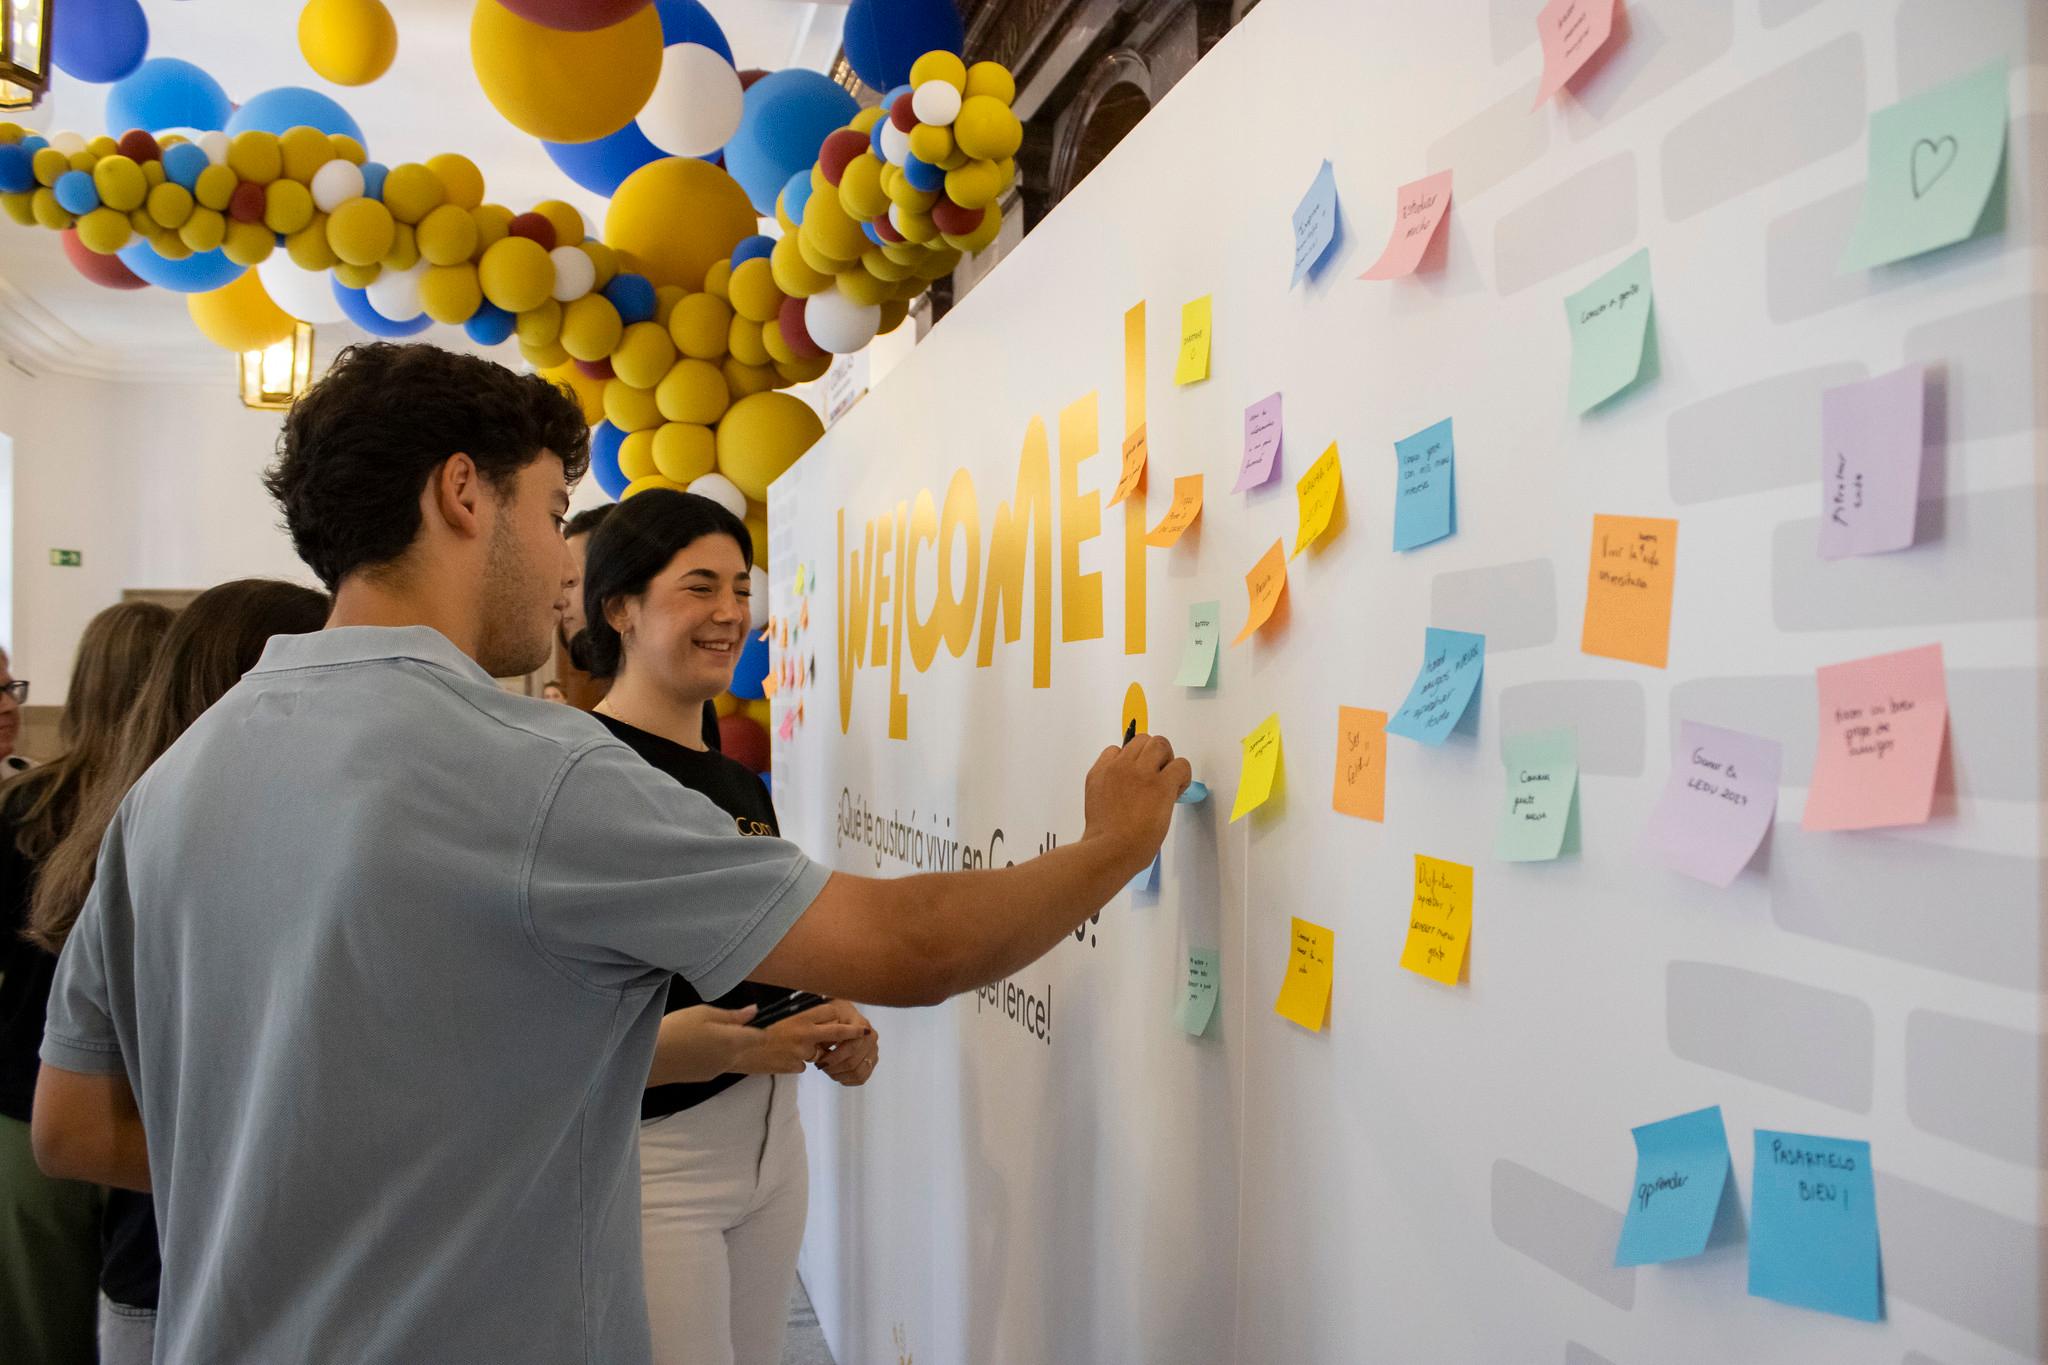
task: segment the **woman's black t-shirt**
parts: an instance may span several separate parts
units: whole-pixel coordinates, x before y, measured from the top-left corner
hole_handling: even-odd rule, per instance
[[[593,717],[646,761],[685,786],[702,793],[734,819],[740,834],[776,836],[780,832],[768,791],[758,776],[735,760],[717,752],[695,750],[601,713]],[[729,1073],[708,1081],[651,1087],[644,1092],[641,1109],[642,1121],[662,1117],[699,1105],[745,1078],[741,1073]],[[786,989],[744,982],[733,991],[709,1004],[734,1010],[750,1004],[765,1006],[790,994]],[[671,980],[665,1009],[668,1013],[707,1002],[679,975]],[[688,906],[678,906],[678,913],[688,913]]]

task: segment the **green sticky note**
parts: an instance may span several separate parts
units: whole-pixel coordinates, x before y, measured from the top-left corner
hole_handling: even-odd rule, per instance
[[[1192,605],[1189,614],[1189,634],[1174,682],[1181,687],[1209,688],[1213,682],[1220,638],[1220,602],[1212,601]]]
[[[1650,332],[1653,305],[1648,250],[1643,248],[1587,287],[1567,297],[1565,304],[1572,344],[1570,403],[1573,413],[1584,413],[1630,388],[1645,374],[1645,352]]]
[[[1844,271],[1886,264],[1968,239],[2003,223],[2003,187],[2001,175],[2007,132],[2007,65],[2002,59],[1978,71],[1874,113],[1870,119],[1868,175],[1861,215],[1841,266]]]
[[[1215,1009],[1220,989],[1220,954],[1216,948],[1190,948],[1186,985],[1177,1013],[1180,1028],[1190,1036],[1202,1036],[1207,1032]]]
[[[1576,848],[1578,766],[1575,731],[1563,729],[1508,736],[1503,743],[1506,783],[1497,854],[1504,861],[1548,861]]]

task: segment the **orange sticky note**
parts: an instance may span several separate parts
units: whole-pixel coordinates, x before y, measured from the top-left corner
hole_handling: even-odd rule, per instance
[[[1279,713],[1274,713],[1241,740],[1241,769],[1231,819],[1233,823],[1266,802],[1274,792],[1283,759]]]
[[[1142,424],[1124,440],[1122,451],[1123,460],[1120,477],[1108,505],[1119,504],[1143,485],[1148,457],[1147,427]]]
[[[1537,23],[1544,61],[1543,77],[1532,110],[1563,88],[1611,38],[1616,0],[1550,0],[1538,14]]]
[[[772,668],[763,676],[762,683],[763,695],[764,699],[772,699],[776,694],[779,688],[779,679],[777,671]]]
[[[1162,519],[1145,538],[1146,545],[1171,548],[1200,516],[1203,506],[1203,475],[1198,474],[1175,478],[1172,502]]]
[[[1598,515],[1594,518],[1586,608],[1581,643],[1582,652],[1664,668],[1667,661],[1678,530],[1677,520]]]
[[[1291,920],[1290,946],[1285,976],[1274,1007],[1277,1014],[1313,1032],[1320,1032],[1324,1024],[1333,980],[1334,930],[1295,917]]]
[[[1945,670],[1940,644],[1818,668],[1819,736],[1813,776],[1802,821],[1807,830],[1853,830],[1925,823],[1931,817],[1940,757],[1947,725]]]
[[[1472,901],[1472,867],[1417,854],[1415,858],[1414,889],[1409,932],[1400,961],[1401,967],[1445,984],[1457,985],[1470,936]]]
[[[1246,576],[1249,605],[1248,621],[1232,644],[1242,642],[1269,620],[1286,588],[1286,558],[1283,542],[1277,539]]]
[[[1342,491],[1341,472],[1337,443],[1333,441],[1323,454],[1314,462],[1297,483],[1299,523],[1293,554],[1297,555],[1322,536],[1327,529]]]
[[[1333,802],[1333,808],[1340,813],[1378,822],[1384,820],[1385,759],[1387,712],[1340,706]]]

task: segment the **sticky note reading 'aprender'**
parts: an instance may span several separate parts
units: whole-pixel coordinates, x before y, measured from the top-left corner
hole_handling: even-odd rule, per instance
[[[1212,311],[1212,296],[1205,295],[1183,305],[1181,317],[1181,337],[1175,373],[1175,385],[1185,385],[1207,379],[1209,375]]]
[[[1498,841],[1498,856],[1504,861],[1548,861],[1573,850],[1578,772],[1576,733],[1568,728],[1508,736],[1503,743],[1507,786]]]
[[[1870,118],[1867,179],[1862,212],[1840,268],[1851,271],[1889,263],[1972,238],[2003,222],[2000,176],[2007,140],[2007,64],[2003,58],[1970,74],[1874,113]]]
[[[1642,374],[1646,343],[1652,323],[1653,299],[1647,249],[1642,249],[1582,290],[1568,296],[1565,302],[1572,348],[1569,400],[1572,412],[1583,414],[1634,385]]]
[[[1147,427],[1141,424],[1123,443],[1121,471],[1117,485],[1108,503],[1112,506],[1122,502],[1143,485],[1148,457]]]
[[[1678,531],[1677,520],[1600,515],[1594,517],[1586,608],[1582,632],[1581,652],[1663,668],[1667,663]]]
[[[1400,961],[1401,967],[1444,984],[1458,984],[1470,936],[1473,876],[1470,866],[1417,854],[1415,858],[1414,892],[1409,930]]]
[[[1298,285],[1305,275],[1313,275],[1320,267],[1336,237],[1339,218],[1339,205],[1332,164],[1326,158],[1306,194],[1292,215],[1294,239],[1294,264],[1290,287]]]
[[[1205,688],[1213,683],[1220,639],[1220,602],[1212,601],[1191,605],[1189,613],[1189,634],[1174,682],[1179,686]]]
[[[1333,442],[1297,482],[1298,525],[1293,554],[1298,556],[1303,549],[1317,541],[1328,528],[1342,491],[1342,476],[1337,443]]]
[[[1817,669],[1819,712],[1818,748],[1802,824],[1808,830],[1847,830],[1921,824],[1931,818],[1938,768],[1947,725],[1945,672],[1941,645],[1932,645]]]
[[[1453,422],[1448,418],[1395,443],[1397,488],[1394,528],[1394,550],[1405,550],[1446,538],[1455,531]]]
[[[1333,805],[1337,812],[1376,822],[1384,820],[1386,712],[1339,706]]]
[[[1161,521],[1144,537],[1147,545],[1168,549],[1178,542],[1187,529],[1200,517],[1203,505],[1203,475],[1178,476],[1174,481],[1172,501]]]
[[[1781,771],[1781,746],[1773,740],[1687,720],[1680,724],[1670,775],[1654,810],[1644,840],[1671,869],[1723,888],[1729,886],[1751,859],[1773,821]]]
[[[1389,240],[1380,259],[1360,275],[1361,279],[1379,280],[1395,278],[1412,274],[1420,264],[1450,207],[1452,171],[1446,170],[1403,186],[1397,192],[1397,212]]]
[[[1241,769],[1236,798],[1230,819],[1233,823],[1266,802],[1272,795],[1283,758],[1279,715],[1274,713],[1241,740]]]
[[[1464,714],[1482,678],[1484,659],[1484,636],[1432,627],[1426,629],[1424,661],[1407,697],[1388,724],[1386,732],[1432,744],[1442,744]]]
[[[1334,930],[1294,917],[1291,922],[1290,946],[1285,977],[1274,1007],[1277,1014],[1313,1032],[1321,1031],[1326,1015],[1333,977]]]
[[[1277,392],[1245,409],[1244,451],[1239,476],[1231,491],[1240,492],[1265,485],[1277,472],[1283,437],[1282,395]]]
[[[1190,948],[1185,987],[1178,1009],[1179,1027],[1190,1036],[1202,1036],[1206,1034],[1214,1014],[1220,990],[1220,954],[1218,948]]]
[[[1632,1129],[1637,1155],[1636,1173],[1615,1258],[1617,1267],[1666,1262],[1695,1256],[1706,1250],[1729,1174],[1731,1161],[1720,1109],[1715,1106]]]
[[[1883,1318],[1880,1243],[1868,1142],[1757,1129],[1754,1136],[1748,1290],[1750,1295],[1866,1321]]]
[[[1270,619],[1286,587],[1286,557],[1282,541],[1276,540],[1247,575],[1246,580],[1249,605],[1247,622],[1233,643],[1241,643]]]
[[[1539,13],[1537,21],[1544,63],[1543,76],[1532,110],[1561,90],[1609,40],[1612,34],[1615,0],[1550,0]]]
[[[1824,559],[1898,550],[1914,542],[1924,444],[1925,367],[1913,364],[1870,380],[1828,389],[1822,393],[1821,514],[1818,550]]]

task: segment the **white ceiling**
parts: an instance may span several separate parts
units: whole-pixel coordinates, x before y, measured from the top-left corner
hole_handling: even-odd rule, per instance
[[[296,43],[297,0],[143,0],[151,27],[150,55],[184,57],[211,72],[237,101],[276,85],[305,85],[335,96],[362,125],[372,157],[387,164],[423,160],[442,151],[462,152],[483,169],[490,198],[518,209],[547,198],[565,199],[600,220],[604,202],[574,185],[547,157],[538,141],[511,126],[486,102],[471,68],[467,39],[472,0],[386,0],[399,29],[399,53],[390,71],[369,86],[349,88],[328,85],[307,67]],[[82,279],[64,258],[57,233],[0,219],[0,349],[33,366],[102,376],[163,377],[220,373],[220,353],[192,326],[181,297],[161,290],[109,291]],[[839,51],[844,5],[803,0],[703,0],[725,29],[739,67],[827,69]],[[109,131],[104,124],[104,86],[81,83],[58,71],[44,103],[27,116],[6,116],[48,130]],[[330,356],[352,328],[323,328],[319,349]],[[431,334],[445,344],[461,343],[460,330],[439,327]]]

